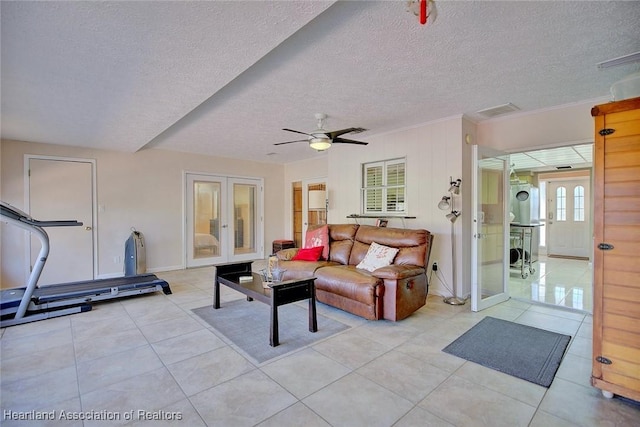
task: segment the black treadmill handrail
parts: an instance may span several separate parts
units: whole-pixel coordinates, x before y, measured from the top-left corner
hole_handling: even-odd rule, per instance
[[[21,218],[20,221],[28,224],[37,226],[42,227],[50,227],[73,226],[82,226],[84,222],[80,222],[76,220],[58,220],[42,221],[36,220],[29,218]]]
[[[54,220],[40,221],[34,219],[24,212],[4,202],[0,202],[0,216],[4,216],[31,225],[41,227],[50,227],[73,226],[81,226],[84,224],[76,220]]]

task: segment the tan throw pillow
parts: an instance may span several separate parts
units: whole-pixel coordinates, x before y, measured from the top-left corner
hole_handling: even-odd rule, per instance
[[[356,267],[357,268],[367,270],[371,272],[379,268],[390,265],[400,249],[389,247],[372,242],[365,257]]]

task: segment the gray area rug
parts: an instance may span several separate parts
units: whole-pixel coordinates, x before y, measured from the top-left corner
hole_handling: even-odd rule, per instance
[[[553,332],[490,317],[486,317],[476,325],[442,350],[448,353],[496,370],[531,382],[546,387],[550,386],[558,369],[571,337]]]
[[[259,364],[302,348],[350,328],[350,326],[317,313],[318,332],[309,332],[308,311],[306,303],[303,308],[294,303],[278,307],[279,339],[280,345],[272,348],[269,343],[270,323],[270,306],[257,301],[248,301],[243,299],[227,302],[221,302],[221,309],[213,309],[211,305],[191,310],[210,325],[246,356],[257,364]]]

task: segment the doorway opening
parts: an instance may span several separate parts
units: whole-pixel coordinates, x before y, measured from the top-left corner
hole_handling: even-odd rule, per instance
[[[592,221],[593,205],[591,198],[593,144],[581,144],[572,146],[515,153],[510,155],[511,169],[510,182],[511,186],[510,215],[511,220],[509,294],[516,299],[587,312],[593,312],[593,250],[592,245],[593,225]],[[516,232],[520,225],[532,226],[531,241],[520,241]],[[527,201],[518,200],[521,191],[525,190],[532,195]]]
[[[310,180],[292,182],[292,232],[295,247],[302,248],[304,245],[304,237],[308,228],[327,223],[327,187],[325,178]]]

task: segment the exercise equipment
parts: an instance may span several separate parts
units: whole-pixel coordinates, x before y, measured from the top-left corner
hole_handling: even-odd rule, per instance
[[[49,238],[44,228],[53,227],[82,226],[82,222],[73,220],[53,221],[37,221],[24,212],[10,205],[0,201],[0,216],[2,221],[33,233],[41,241],[41,247],[26,287],[3,290],[0,293],[0,327],[4,327],[82,312],[91,311],[93,302],[161,291],[165,294],[171,294],[169,284],[152,274],[143,274],[123,277],[75,282],[42,286],[37,284],[49,254]]]

